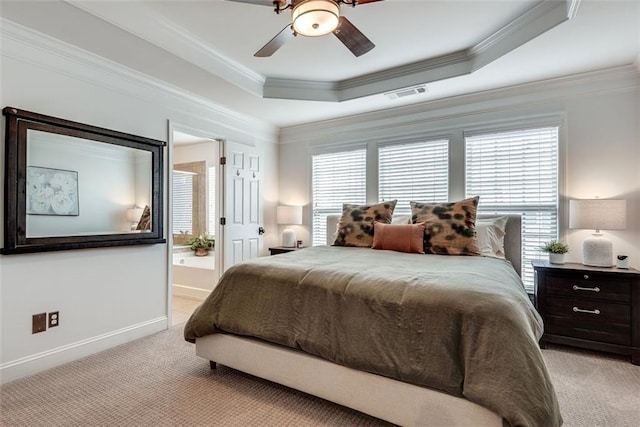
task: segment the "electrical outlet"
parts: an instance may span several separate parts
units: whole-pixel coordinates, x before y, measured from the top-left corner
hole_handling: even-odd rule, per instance
[[[45,313],[41,313],[39,314],[34,314],[32,317],[32,334],[35,334],[41,332],[46,331],[47,314]]]
[[[52,312],[48,313],[48,327],[50,328],[54,327],[59,326],[59,311],[54,311],[56,312]]]

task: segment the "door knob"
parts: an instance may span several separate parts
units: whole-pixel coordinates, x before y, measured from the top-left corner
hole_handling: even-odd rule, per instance
[[[258,234],[261,235],[265,234],[265,231],[263,227],[261,225],[258,230]]]

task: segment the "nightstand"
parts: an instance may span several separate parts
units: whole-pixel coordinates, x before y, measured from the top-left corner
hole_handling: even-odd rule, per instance
[[[292,247],[288,247],[279,246],[275,247],[269,247],[270,255],[274,255],[295,251],[299,249],[300,248]]]
[[[533,261],[535,276],[535,295],[536,307],[544,322],[544,334],[540,342],[542,349],[546,343],[554,343],[631,356],[632,363],[640,366],[640,271],[633,269],[624,269],[591,267],[576,263],[552,264],[545,261]]]

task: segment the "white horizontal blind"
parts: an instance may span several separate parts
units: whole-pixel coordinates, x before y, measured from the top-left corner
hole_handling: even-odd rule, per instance
[[[522,277],[527,291],[533,291],[533,271],[531,261],[540,258],[540,247],[544,242],[558,237],[558,127],[546,127],[476,135],[466,137],[466,197],[480,195],[479,212],[520,213],[522,217]]]
[[[212,166],[208,168],[207,190],[208,196],[208,234],[211,236],[215,236],[216,226],[215,208],[216,194],[216,168]]]
[[[378,149],[379,163],[379,201],[398,199],[394,214],[411,214],[409,201],[430,202],[448,201],[448,193],[449,165],[448,140],[435,140],[383,146]]]
[[[326,219],[329,214],[341,214],[343,203],[364,204],[366,200],[366,148],[326,154],[312,155],[312,236],[313,245],[325,245],[327,236]]]
[[[192,234],[193,208],[193,174],[186,172],[174,170],[172,175],[173,185],[172,219],[173,225],[173,234]]]

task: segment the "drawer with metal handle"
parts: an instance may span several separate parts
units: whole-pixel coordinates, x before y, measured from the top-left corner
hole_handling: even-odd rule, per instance
[[[603,276],[574,273],[576,274],[558,275],[548,275],[546,279],[546,293],[554,295],[559,295],[574,298],[594,299],[601,300],[623,302],[630,302],[630,281],[626,280],[612,280]]]
[[[560,335],[625,345],[630,345],[630,324],[631,310],[629,305],[579,299],[572,299],[557,297],[552,299],[547,299],[547,315],[545,325],[545,333]]]

